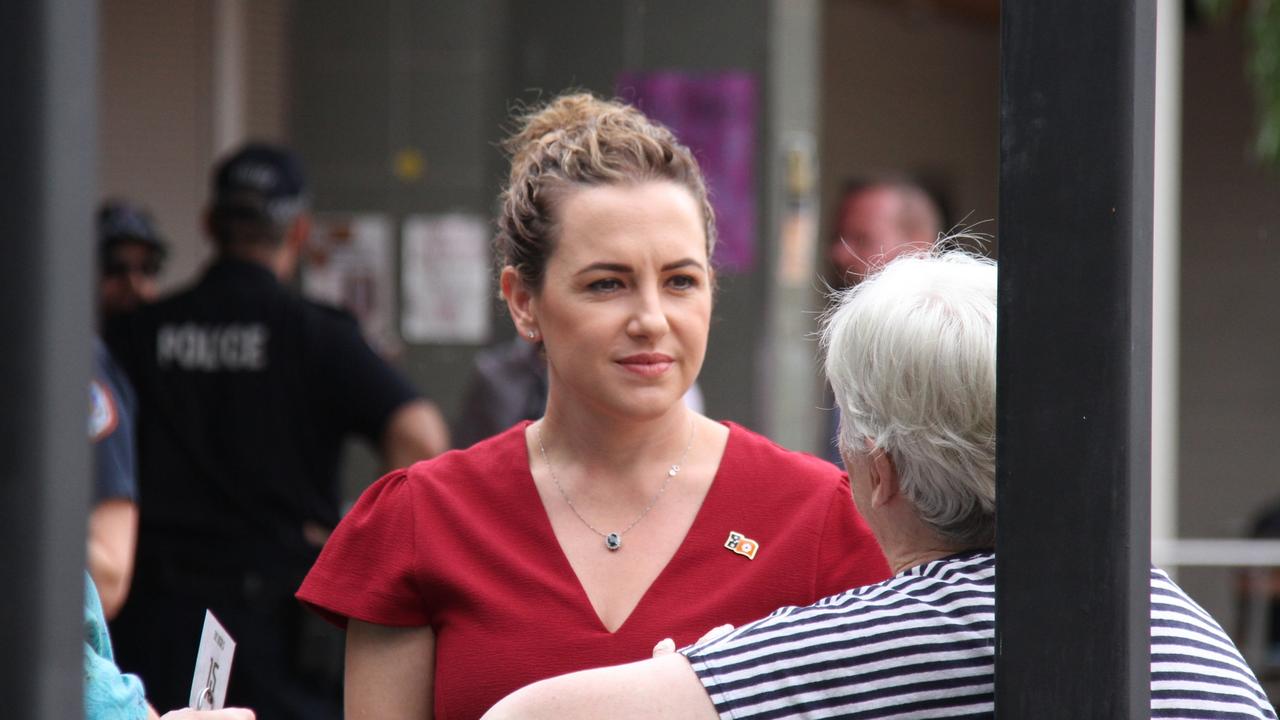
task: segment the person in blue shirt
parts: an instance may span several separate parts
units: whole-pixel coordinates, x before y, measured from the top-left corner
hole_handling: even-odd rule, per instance
[[[115,617],[127,597],[133,572],[138,520],[135,434],[134,419],[136,404],[134,392],[123,372],[115,363],[102,340],[94,336],[94,371],[89,388],[90,405],[88,434],[93,448],[93,494],[88,526],[87,568],[99,591],[104,612],[109,621]]]

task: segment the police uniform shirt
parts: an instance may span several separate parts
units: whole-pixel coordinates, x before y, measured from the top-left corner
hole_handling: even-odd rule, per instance
[[[351,315],[299,298],[264,265],[224,258],[212,266],[196,286],[124,318],[108,329],[108,343],[132,380],[139,399],[138,423],[141,508],[140,553],[166,553],[194,546],[216,548],[222,557],[279,550],[283,561],[309,563],[316,549],[303,539],[303,526],[311,522],[330,529],[338,522],[340,455],[344,436],[355,433],[377,443],[392,412],[418,395],[408,382],[370,349]]]
[[[94,373],[89,388],[90,398],[89,437],[93,447],[94,476],[93,499],[94,506],[109,500],[120,499],[137,502],[134,427],[136,401],[132,389],[122,370],[116,365],[102,340],[95,335],[93,346]]]

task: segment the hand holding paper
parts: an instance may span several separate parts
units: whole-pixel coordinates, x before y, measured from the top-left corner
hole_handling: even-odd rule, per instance
[[[255,715],[251,710],[239,708],[230,708],[218,710],[194,710],[185,708],[168,712],[164,716],[159,716],[159,720],[255,720]]]

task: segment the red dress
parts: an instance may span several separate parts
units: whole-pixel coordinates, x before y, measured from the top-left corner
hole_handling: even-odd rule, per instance
[[[845,478],[837,468],[811,456],[788,451],[733,423],[720,467],[685,539],[624,623],[612,634],[603,627],[556,539],[530,473],[524,437],[527,422],[476,445],[389,474],[369,488],[333,534],[296,596],[340,626],[349,618],[391,626],[432,626],[435,634],[435,718],[477,718],[506,694],[537,680],[573,671],[648,658],[656,641],[671,636],[678,646],[688,645],[717,624],[748,622],[784,605],[806,605],[828,595],[888,578],[890,572],[878,545],[856,511]],[[758,543],[754,560],[724,547],[732,531]]]

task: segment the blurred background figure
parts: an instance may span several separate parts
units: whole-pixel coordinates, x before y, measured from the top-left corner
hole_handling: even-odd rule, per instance
[[[94,338],[93,376],[90,386],[90,439],[93,445],[94,471],[93,504],[89,519],[87,561],[88,570],[101,596],[101,606],[107,620],[114,619],[126,599],[133,570],[138,525],[135,430],[136,399],[132,386],[99,337]],[[96,220],[98,265],[96,307],[99,324],[157,299],[156,279],[167,253],[166,243],[156,230],[149,212],[124,200],[109,200],[100,206]]]
[[[93,378],[90,383],[89,437],[93,447],[93,503],[89,518],[87,558],[88,570],[101,595],[102,610],[109,621],[117,615],[127,596],[133,571],[138,523],[135,430],[136,397],[122,370],[116,365],[102,340],[94,336]]]
[[[1280,677],[1280,567],[1243,567],[1235,572],[1237,621],[1235,634],[1251,666],[1265,682]],[[1273,502],[1262,509],[1253,520],[1247,537],[1263,540],[1280,540],[1280,502]]]
[[[518,336],[506,342],[477,353],[463,403],[461,418],[454,428],[454,439],[458,447],[466,447],[505,430],[520,421],[538,419],[545,412],[547,397],[547,362],[536,344],[530,344]],[[704,413],[704,400],[696,381],[685,394],[684,401],[688,408],[699,414]]]
[[[937,240],[944,229],[944,214],[940,202],[918,182],[902,177],[886,177],[848,182],[840,199],[832,238],[827,254],[831,267],[828,282],[836,289],[855,285],[896,257],[906,252],[928,250]],[[836,445],[839,422],[839,411],[828,387],[824,407],[831,408],[824,429],[824,458],[838,465],[843,462]]]
[[[937,200],[920,184],[904,178],[879,178],[848,183],[839,203],[835,232],[828,253],[837,287],[853,285],[865,278],[869,272],[909,250],[926,250],[937,240],[944,227],[943,213]]]
[[[454,427],[454,437],[459,447],[468,447],[478,441],[496,434],[520,421],[540,418],[545,410],[547,398],[547,366],[537,347],[517,336],[508,341],[482,351],[476,355],[464,399],[460,419]]]
[[[154,301],[158,293],[156,279],[163,266],[167,253],[167,244],[156,230],[150,214],[139,206],[123,200],[113,200],[104,203],[98,212],[97,221],[99,267],[97,297],[97,307],[100,320],[136,309],[139,305]]]
[[[106,336],[115,356],[127,372],[138,394],[139,483],[142,505],[135,584],[129,601],[113,626],[121,666],[141,676],[154,703],[165,708],[185,704],[191,680],[193,657],[207,607],[239,643],[226,702],[255,708],[261,718],[327,718],[339,716],[341,637],[308,620],[291,596],[339,518],[339,471],[344,437],[357,434],[377,446],[384,466],[401,466],[444,451],[448,434],[437,410],[369,347],[349,314],[302,299],[289,286],[310,227],[305,183],[299,159],[285,147],[250,143],[216,165],[206,226],[217,251],[213,262],[194,286],[108,323]]]

